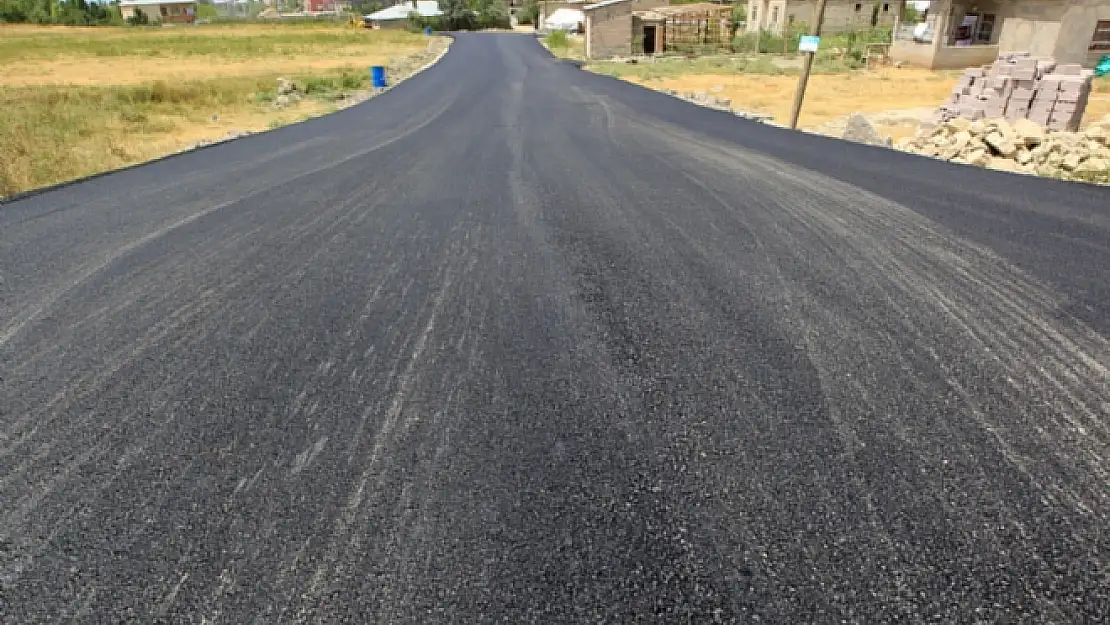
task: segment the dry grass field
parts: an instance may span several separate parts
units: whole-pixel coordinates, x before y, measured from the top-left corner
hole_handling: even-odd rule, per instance
[[[238,131],[259,131],[334,110],[334,94],[366,87],[369,66],[385,64],[391,59],[425,51],[427,38],[401,31],[357,29],[338,24],[309,24],[226,24],[173,28],[89,28],[0,26],[0,155],[0,196],[139,162]],[[288,77],[307,87],[310,96],[282,110],[272,106],[273,92],[278,76]]]

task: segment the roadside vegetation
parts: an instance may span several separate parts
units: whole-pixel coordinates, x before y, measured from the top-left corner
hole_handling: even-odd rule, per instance
[[[560,58],[577,60],[581,61],[585,61],[585,44],[582,36],[569,35],[563,31],[553,31],[544,37],[542,41],[547,48],[551,51],[553,55]]]
[[[402,31],[347,28],[335,23],[300,24],[227,24],[163,29],[0,26],[0,111],[0,196],[135,163],[235,133],[269,129],[336,109],[340,95],[368,88],[369,68],[426,51],[429,38]],[[297,83],[301,98],[285,103],[275,93],[279,76]]]

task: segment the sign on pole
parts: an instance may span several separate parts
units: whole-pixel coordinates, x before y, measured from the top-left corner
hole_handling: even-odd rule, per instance
[[[821,37],[812,35],[803,35],[800,39],[798,51],[804,52],[817,53]]]

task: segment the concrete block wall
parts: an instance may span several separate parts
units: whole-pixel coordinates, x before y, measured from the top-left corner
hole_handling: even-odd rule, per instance
[[[632,51],[632,19],[633,1],[628,1],[592,8],[585,9],[586,23],[586,54],[589,59],[600,59],[630,55]]]

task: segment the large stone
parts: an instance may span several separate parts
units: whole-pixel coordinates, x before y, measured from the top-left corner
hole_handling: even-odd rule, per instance
[[[1074,170],[1077,173],[1089,174],[1104,173],[1110,173],[1110,161],[1095,157],[1089,158],[1078,165]]]
[[[1073,152],[1065,155],[1060,165],[1061,168],[1068,171],[1074,171],[1081,165],[1081,159],[1079,154]]]
[[[847,119],[844,132],[842,138],[846,140],[870,145],[881,146],[888,146],[887,142],[878,132],[872,123],[865,116],[858,114],[853,114]]]
[[[973,139],[971,133],[964,130],[956,133],[953,137],[952,147],[959,151],[966,149]]]
[[[957,117],[944,123],[941,127],[947,127],[952,133],[967,130],[971,124],[969,120],[961,117]]]
[[[987,128],[986,122],[980,119],[969,122],[969,123],[966,129],[971,133],[976,136],[981,135],[985,133]]]
[[[1096,142],[1103,145],[1107,144],[1110,139],[1110,131],[1108,131],[1106,127],[1099,125],[1093,125],[1088,127],[1084,133],[1085,136],[1088,140]]]
[[[1012,125],[1013,132],[1021,141],[1026,147],[1034,147],[1044,142],[1046,135],[1045,129],[1031,120],[1022,118],[1015,121]]]
[[[990,157],[988,166],[993,169],[1004,171],[1012,171],[1010,172],[1018,171],[1019,167],[1017,163],[1012,159],[1000,157]]]
[[[1032,162],[1034,158],[1030,150],[1024,147],[1017,150],[1015,156],[1015,160],[1018,164],[1022,165],[1026,165]]]
[[[990,124],[993,129],[1001,133],[1004,137],[1011,138],[1016,134],[1009,122],[1004,119],[998,119],[992,120]]]
[[[1046,163],[1037,166],[1035,170],[1036,174],[1043,177],[1056,177],[1058,174],[1058,168],[1053,166]]]
[[[986,149],[977,149],[968,153],[966,160],[969,164],[983,167],[988,165],[990,162],[990,156]]]
[[[992,151],[1004,157],[1011,158],[1016,154],[1017,147],[1002,131],[996,130],[987,135],[984,140],[990,147]]]

